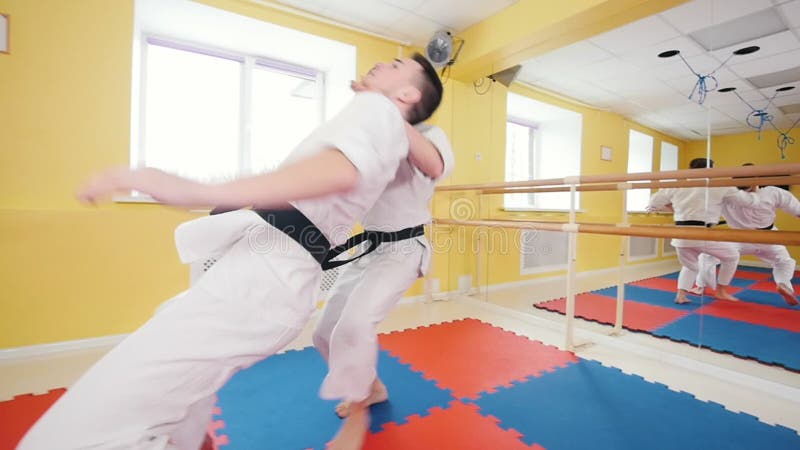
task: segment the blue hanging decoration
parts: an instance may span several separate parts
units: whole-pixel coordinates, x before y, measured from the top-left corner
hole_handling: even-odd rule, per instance
[[[795,143],[795,139],[788,135],[800,121],[799,117],[785,133],[778,129],[779,134],[778,141],[778,147],[781,152],[781,159],[785,159],[785,151],[788,146]]]
[[[764,108],[757,109],[749,103],[737,92],[735,87],[731,87],[719,89],[719,93],[733,92],[744,104],[748,106],[751,110],[746,119],[746,123],[752,128],[758,130],[758,140],[761,140],[761,132],[764,126],[768,124],[779,133],[777,146],[781,152],[781,159],[785,159],[785,149],[796,141],[788,133],[799,123],[800,119],[793,124],[787,132],[783,132],[774,124],[772,115],[766,111],[772,104],[779,93],[788,91],[794,89],[794,86],[785,86],[777,89]]]
[[[689,100],[692,100],[696,93],[698,98],[696,102],[701,105],[704,103],[707,93],[717,90],[719,84],[714,74],[728,62],[733,57],[739,55],[745,55],[753,53],[761,48],[757,46],[750,46],[735,51],[715,69],[706,75],[701,74],[694,70],[682,55],[679,50],[670,50],[657,54],[661,58],[669,58],[678,55],[684,63],[689,69],[698,79],[688,97]]]

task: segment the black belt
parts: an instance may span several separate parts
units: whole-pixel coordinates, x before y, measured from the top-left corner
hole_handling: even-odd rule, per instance
[[[382,243],[399,241],[409,239],[420,236],[424,234],[424,225],[420,225],[394,232],[387,232],[367,230],[348,239],[346,243],[330,249],[325,260],[321,263],[323,270],[327,270],[332,269],[356,260],[375,250]],[[362,253],[350,259],[333,261],[332,260],[344,252],[360,244],[366,240],[370,240],[370,246]]]
[[[329,250],[331,245],[322,232],[304,215],[296,209],[290,207],[290,209],[269,210],[259,209],[254,210],[260,217],[272,226],[289,236],[307,250],[316,261],[322,265]],[[209,214],[214,215],[235,210],[221,207],[217,207]]]
[[[694,220],[684,220],[682,221],[675,221],[675,225],[680,226],[692,226],[711,227],[715,225],[714,223],[707,223],[702,221]]]

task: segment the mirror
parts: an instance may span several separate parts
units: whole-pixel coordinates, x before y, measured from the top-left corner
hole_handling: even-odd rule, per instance
[[[506,181],[684,169],[696,158],[713,159],[716,167],[737,167],[749,162],[758,165],[800,161],[800,146],[793,141],[800,137],[800,1],[730,3],[696,0],[525,61],[514,83],[507,90],[495,84],[478,100],[487,111],[506,116],[505,130],[492,129],[484,144],[493,144],[501,135],[504,159],[491,165]],[[578,314],[590,320],[577,325],[608,334],[610,329],[593,322],[614,323],[618,278],[625,278],[625,328],[669,339],[650,341],[656,348],[690,355],[728,368],[741,366],[728,355],[800,371],[800,361],[791,343],[797,344],[797,322],[790,324],[784,318],[800,314],[798,307],[789,305],[780,294],[764,259],[781,259],[784,285],[795,275],[788,256],[798,257],[798,248],[789,246],[787,252],[743,245],[748,253],[758,252],[763,258],[743,254],[734,275],[716,274],[713,278],[730,284],[727,292],[740,301],[721,300],[708,290],[699,295],[689,294],[689,304],[675,304],[680,264],[670,239],[579,234],[577,238],[577,270]],[[491,229],[477,233],[475,254],[449,267],[451,285],[484,301],[548,318],[565,309],[564,270],[569,244],[566,232],[509,230],[498,234]],[[699,211],[654,214],[645,212],[653,190],[579,192],[577,221],[583,223],[669,224],[700,219],[721,208],[705,205],[721,201],[720,195],[704,193]],[[481,218],[567,222],[570,194],[562,192],[487,196],[469,201]],[[779,229],[800,230],[798,219],[779,211],[774,222]],[[691,252],[719,254],[715,244],[689,245]],[[747,363],[748,370],[763,376],[768,370]],[[461,129],[470,124],[453,124]]]

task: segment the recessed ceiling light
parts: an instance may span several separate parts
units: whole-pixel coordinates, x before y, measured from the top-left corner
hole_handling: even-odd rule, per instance
[[[680,50],[669,50],[658,54],[657,56],[661,58],[668,58],[680,54]]]

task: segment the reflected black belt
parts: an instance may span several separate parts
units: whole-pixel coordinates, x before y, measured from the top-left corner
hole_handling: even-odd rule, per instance
[[[306,216],[296,209],[293,208],[289,209],[270,210],[258,209],[254,210],[261,218],[274,227],[287,235],[297,242],[310,253],[315,260],[322,265],[330,248],[331,244],[324,235]]]
[[[675,225],[682,226],[692,226],[711,227],[717,224],[712,223],[707,223],[702,221],[692,220],[685,220],[681,221],[675,221]]]
[[[424,225],[416,226],[393,232],[387,232],[367,230],[348,239],[346,243],[333,248],[329,251],[325,260],[321,263],[323,270],[329,270],[356,260],[375,250],[382,243],[399,241],[409,239],[420,236],[424,234]],[[367,240],[370,241],[370,246],[363,252],[357,256],[344,260],[330,261],[341,254]]]
[[[774,223],[773,223],[769,225],[769,226],[761,228],[756,228],[759,230],[772,230],[773,226],[774,228]]]

